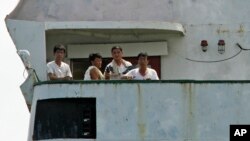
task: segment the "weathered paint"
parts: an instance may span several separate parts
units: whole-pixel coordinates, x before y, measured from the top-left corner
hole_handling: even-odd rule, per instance
[[[138,119],[137,123],[139,132],[140,139],[144,140],[145,138],[146,127],[145,118],[146,118],[144,112],[145,114],[145,110],[144,107],[145,109],[144,101],[142,93],[143,93],[141,89],[139,84],[137,84],[137,90],[138,88],[137,93],[137,112],[138,116],[137,114]]]
[[[109,140],[132,140],[136,141],[145,140],[145,141],[160,140],[183,141],[183,140],[198,141],[203,140],[208,141],[212,140],[219,141],[225,141],[229,140],[229,124],[246,124],[250,122],[249,116],[250,110],[250,105],[249,101],[250,95],[250,82],[239,83],[235,82],[220,82],[214,83],[208,82],[200,83],[184,82],[180,83],[176,82],[172,83],[166,82],[134,82],[116,83],[112,82],[102,83],[81,83],[79,81],[74,83],[67,82],[61,83],[40,84],[35,86],[35,90],[34,101],[31,112],[30,133],[29,138],[32,138],[34,119],[34,114],[37,100],[42,99],[60,98],[89,97],[96,97],[97,132],[97,136],[96,140],[104,141]]]
[[[6,20],[8,31],[18,51],[19,50],[23,50],[23,49],[27,50],[31,53],[30,58],[30,62],[32,67],[36,70],[38,77],[42,80],[47,79],[46,71],[46,58],[45,37],[44,24],[39,22],[29,21]]]
[[[46,62],[53,59],[53,46],[59,42],[66,45],[75,44],[135,43],[153,41],[168,41],[168,56],[161,56],[161,75],[163,80],[193,79],[198,80],[227,80],[218,82],[204,81],[181,81],[172,83],[171,81],[159,81],[119,83],[113,81],[105,82],[94,82],[83,83],[79,81],[59,82],[47,82],[36,85],[34,95],[31,112],[30,129],[29,139],[31,140],[33,128],[35,107],[37,99],[45,99],[65,97],[97,97],[97,120],[98,128],[96,140],[117,140],[117,137],[128,140],[162,140],[181,141],[185,140],[198,141],[202,140],[209,141],[227,141],[229,124],[249,124],[249,81],[229,81],[233,80],[250,80],[249,72],[250,68],[249,61],[250,57],[247,51],[241,51],[235,44],[239,43],[243,48],[248,48],[250,41],[249,7],[250,1],[246,0],[237,1],[233,0],[222,0],[218,1],[206,0],[159,0],[155,1],[149,0],[109,0],[76,0],[72,1],[64,0],[52,0],[48,1],[40,0],[20,0],[19,6],[5,19],[10,34],[17,49],[28,49],[31,53],[31,63],[42,81],[47,80],[46,71]],[[217,44],[220,39],[226,40],[226,49],[224,54],[219,54]],[[201,52],[200,40],[208,40],[208,52]],[[65,58],[66,63],[70,63],[70,58]],[[224,59],[234,57],[228,60],[219,62]],[[203,63],[205,62],[216,62],[214,63]]]
[[[66,45],[73,44],[94,44],[117,43],[133,43],[153,41],[168,41],[168,56],[161,56],[161,77],[165,80],[187,79],[206,80],[246,80],[250,79],[249,71],[250,69],[248,51],[243,51],[235,57],[225,61],[213,63],[205,63],[192,61],[190,60],[203,61],[217,61],[232,57],[237,54],[240,50],[235,44],[239,42],[242,47],[247,48],[250,42],[249,38],[250,30],[249,18],[248,14],[250,1],[246,0],[237,1],[231,0],[221,0],[215,2],[211,0],[158,0],[153,2],[149,0],[112,0],[108,2],[104,0],[75,0],[72,3],[67,0],[53,0],[47,1],[41,0],[37,1],[29,0],[21,0],[18,6],[6,19],[8,29],[17,49],[27,49],[31,52],[32,62],[41,80],[47,80],[45,66],[47,61],[53,60],[53,46],[59,42]],[[225,40],[226,46],[225,54],[219,54],[217,44],[220,39]],[[201,40],[208,40],[208,51],[202,52],[200,44]],[[172,33],[185,33],[184,37]],[[65,61],[69,63],[71,58],[66,58]],[[138,34],[129,29],[138,30]],[[121,29],[128,29],[126,30],[121,33]],[[238,68],[242,68],[240,74]],[[151,34],[142,34],[146,32]],[[69,13],[67,9],[71,9]],[[156,32],[153,30],[161,30]]]
[[[104,0],[76,0],[72,1],[64,0],[52,0],[48,1],[40,0],[35,1],[31,0],[21,0],[18,6],[9,16],[10,19],[26,20],[33,21],[137,21],[176,21],[186,23],[200,24],[207,23],[224,23],[247,22],[250,20],[248,14],[250,11],[248,7],[250,3],[248,0],[235,1],[233,0],[221,0],[215,2],[211,0],[158,0],[153,2],[150,0],[125,0],[127,1],[119,0],[111,0],[108,2]]]
[[[24,81],[20,87],[21,90],[24,97],[29,110],[31,109],[32,102],[34,91],[34,84],[38,82],[39,80],[37,78],[35,73],[33,69],[29,69],[31,70],[28,70],[28,76],[26,80]]]

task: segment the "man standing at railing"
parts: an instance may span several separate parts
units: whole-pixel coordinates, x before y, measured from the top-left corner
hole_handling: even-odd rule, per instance
[[[104,78],[104,77],[101,71],[100,70],[101,66],[102,68],[102,56],[98,53],[91,53],[89,56],[89,60],[91,64],[91,66],[89,66],[89,67],[86,71],[84,76],[84,80],[103,80]]]
[[[137,57],[138,61],[138,66],[140,67],[132,70],[131,70],[123,76],[122,75],[122,79],[126,79],[143,80],[159,80],[159,78],[156,71],[154,69],[150,68],[148,68],[148,57],[147,53],[139,53]]]
[[[112,46],[111,53],[113,58],[112,62],[107,65],[105,69],[104,76],[105,74],[105,79],[113,79],[117,80],[121,78],[121,75],[125,73],[128,69],[132,67],[132,64],[128,61],[127,61],[122,58],[123,56],[123,52],[121,47],[119,46],[114,46],[113,48]]]
[[[64,56],[65,58],[66,51],[65,47],[61,44],[56,44],[54,48],[54,54],[55,60],[48,63],[47,66],[47,70],[48,76],[50,80],[71,80],[72,78],[72,74],[69,65],[63,62]]]

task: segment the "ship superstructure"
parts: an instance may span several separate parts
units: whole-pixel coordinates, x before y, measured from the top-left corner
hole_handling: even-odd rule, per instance
[[[21,87],[23,93],[31,115],[28,140],[80,140],[117,141],[121,140],[148,141],[183,141],[188,140],[192,141],[229,140],[229,125],[234,124],[250,124],[249,113],[250,84],[249,45],[250,17],[248,17],[250,1],[244,0],[239,1],[229,0],[214,1],[210,0],[160,0],[156,1],[148,0],[76,0],[72,1],[64,0],[52,0],[48,1],[40,0],[21,0],[15,10],[6,17],[6,24],[13,41],[23,60],[29,73],[28,78]],[[83,73],[89,64],[87,58],[89,53],[98,52],[103,55],[105,64],[111,60],[110,48],[115,45],[123,46],[125,58],[136,62],[136,55],[140,52],[147,52],[151,59],[150,66],[156,70],[161,80],[157,81],[135,81],[121,80],[83,81]],[[63,43],[67,48],[67,55],[64,61],[70,64],[73,75],[73,81],[48,81],[46,69],[46,63],[53,60],[53,46],[58,43]],[[30,54],[30,61],[24,61],[27,56],[26,49]]]

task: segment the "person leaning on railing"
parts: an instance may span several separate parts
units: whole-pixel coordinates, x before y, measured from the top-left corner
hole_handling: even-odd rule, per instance
[[[159,78],[156,71],[154,69],[150,68],[148,68],[148,62],[149,62],[148,58],[148,54],[146,53],[139,53],[137,57],[138,63],[139,68],[133,69],[131,70],[121,77],[123,79],[132,80],[130,79],[139,80],[159,80]]]
[[[104,78],[104,76],[100,70],[100,69],[102,66],[102,56],[98,53],[91,53],[89,56],[89,60],[91,64],[91,66],[89,66],[89,67],[86,71],[84,76],[84,80],[103,80]]]
[[[47,64],[47,73],[50,80],[71,80],[72,78],[72,74],[69,65],[63,62],[64,56],[65,58],[66,50],[63,44],[56,44],[53,51],[55,60],[48,63]]]
[[[115,80],[113,79],[119,80],[121,76],[122,75],[127,71],[125,70],[131,69],[129,68],[133,65],[128,61],[127,61],[122,58],[123,56],[123,51],[121,47],[119,46],[114,46],[113,48],[112,46],[111,53],[113,58],[112,62],[109,63],[106,67],[104,72],[105,78],[106,79],[111,79]]]

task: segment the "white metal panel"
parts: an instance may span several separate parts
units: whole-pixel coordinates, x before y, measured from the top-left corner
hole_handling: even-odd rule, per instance
[[[30,55],[31,61],[31,67],[35,69],[38,75],[39,79],[43,80],[47,80],[46,67],[46,55],[45,36],[44,23],[42,22],[27,21],[6,19],[6,23],[7,27],[13,41],[18,51],[19,50],[24,49],[29,51],[31,56]]]
[[[109,0],[108,2],[105,0],[72,0],[74,1],[66,0],[21,0],[18,7],[10,16],[11,19],[17,19],[37,21],[126,21],[175,21],[185,23],[195,24],[197,23],[201,24],[206,23],[227,23],[236,22],[240,23],[245,22],[249,22],[249,18],[250,8],[249,10],[250,0],[242,0],[238,1],[234,0],[219,0],[215,1],[209,0],[159,0],[155,1],[149,0]]]
[[[250,112],[250,105],[249,101],[250,95],[250,83],[177,83],[118,83],[105,83],[92,84],[84,83],[76,83],[46,84],[35,86],[35,90],[34,101],[32,106],[30,132],[29,138],[32,138],[33,129],[37,100],[43,99],[66,98],[83,98],[96,97],[97,131],[97,136],[96,141],[122,141],[126,140],[137,141],[157,141],[161,140],[178,141],[190,140],[195,141],[229,141],[229,124],[245,124],[250,122],[249,114]]]
[[[186,36],[180,39],[174,38],[168,39],[168,56],[163,56],[161,62],[161,79],[185,79],[208,80],[249,80],[250,78],[249,69],[250,71],[249,51],[241,51],[241,53],[235,56],[241,49],[235,44],[239,42],[241,46],[249,50],[250,38],[250,24],[231,24],[221,25],[213,24],[211,25],[195,25],[185,26],[186,32]],[[218,54],[218,40],[221,39],[225,40],[225,54]],[[200,44],[201,40],[208,40],[208,50],[205,52],[202,51]],[[203,62],[198,62],[187,60],[187,58],[198,61],[205,61]],[[212,61],[219,61],[217,62],[210,62]],[[228,58],[232,59],[226,60]]]
[[[239,43],[245,48],[249,48],[250,41],[249,38],[250,33],[249,31],[250,27],[248,14],[250,9],[248,7],[250,1],[244,0],[240,1],[226,0],[222,0],[218,2],[203,0],[198,1],[190,0],[182,1],[184,0],[160,0],[153,3],[149,0],[142,1],[138,0],[130,0],[126,1],[118,0],[113,0],[109,3],[97,0],[88,1],[77,0],[72,3],[65,0],[42,1],[36,2],[30,0],[26,0],[14,13],[7,17],[7,19],[26,19],[37,21],[45,21],[45,30],[62,29],[85,29],[89,30],[94,29],[143,29],[150,30],[154,29],[164,31],[174,30],[174,33],[180,33],[185,32],[186,36],[182,38],[175,36],[164,34],[164,38],[154,34],[140,38],[133,37],[133,42],[143,42],[144,37],[149,41],[157,41],[168,40],[168,56],[161,56],[161,79],[180,79],[217,80],[221,79],[228,80],[246,80],[250,79],[250,73],[249,51],[244,51],[232,59],[225,61],[214,63],[203,63],[186,60],[186,58],[200,61],[221,60],[232,57],[239,52],[239,48],[234,44]],[[84,36],[73,34],[61,35],[57,38],[47,39],[47,48],[48,54],[46,59],[51,60],[53,59],[53,46],[58,43],[69,44],[73,44],[86,43],[81,40],[85,37],[87,41],[91,36],[86,35]],[[102,41],[111,41],[103,43],[121,42],[125,42],[124,38],[129,38],[131,37],[117,36],[119,37],[108,39],[93,38],[87,43],[102,43]],[[29,28],[24,28],[23,32],[19,36],[12,37],[14,42],[23,40],[28,43],[29,36],[26,36],[30,30]],[[217,44],[220,39],[226,40],[226,52],[220,55],[217,50]],[[208,40],[208,52],[202,52],[200,44],[201,40]],[[37,56],[35,61],[32,57],[32,61],[40,65],[42,69],[46,68],[44,62],[42,66],[37,58],[46,60]],[[38,76],[44,75],[44,71],[39,69]],[[26,44],[22,47],[29,49],[31,44]],[[179,24],[172,23],[172,21],[183,24],[184,28]],[[32,46],[41,46],[41,44],[33,44],[32,42]],[[70,13],[64,9],[73,9]],[[38,32],[39,27],[36,31],[37,35],[43,35]],[[11,28],[10,32],[14,32],[14,27]],[[36,51],[40,54],[42,50],[39,49]],[[44,36],[41,36],[40,40],[44,40]],[[94,52],[102,52],[102,50],[97,50]],[[24,27],[32,27],[33,26],[28,25]],[[198,10],[198,16],[192,16],[197,14]],[[17,48],[21,48],[18,44]],[[180,26],[181,30],[178,29]]]
[[[178,23],[169,22],[151,21],[142,21],[144,22],[138,21],[76,21],[74,22],[45,22],[45,27],[47,30],[52,29],[146,29],[152,29],[166,31],[174,31],[179,34],[184,35],[184,31],[185,32],[183,27],[182,24]]]
[[[95,44],[75,45],[69,45],[67,46],[68,58],[88,58],[89,54],[98,52],[104,57],[111,57],[111,48],[114,46],[118,45],[122,47],[124,56],[128,57],[129,56],[136,56],[141,52],[146,52],[151,56],[160,56],[167,55],[168,53],[167,42],[165,41],[163,42],[155,42],[135,43],[127,43],[107,44]]]

